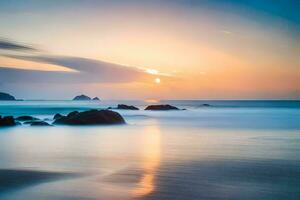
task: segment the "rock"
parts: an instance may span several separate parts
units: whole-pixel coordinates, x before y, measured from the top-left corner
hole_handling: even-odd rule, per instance
[[[0,127],[9,126],[13,126],[17,125],[17,124],[12,116],[1,117],[0,115]]]
[[[130,106],[123,104],[118,104],[117,108],[116,109],[132,110],[138,110],[140,109],[134,106]]]
[[[62,117],[64,116],[58,113],[54,115],[53,120],[55,120]]]
[[[91,98],[87,96],[82,94],[83,95],[79,95],[73,98],[73,100],[91,100]]]
[[[166,104],[167,105],[151,105],[146,107],[145,110],[179,110],[179,108],[177,108],[177,107]]]
[[[100,101],[101,100],[97,97],[94,97],[92,100]]]
[[[163,105],[151,105],[146,107],[145,110],[180,110],[180,109],[174,106],[167,104]]]
[[[81,112],[74,113],[76,112],[71,112],[74,114],[69,113],[68,115],[55,120],[54,124],[75,125],[103,125],[108,124],[106,125],[115,124],[122,124],[126,123],[122,116],[118,113],[113,111],[107,110],[91,110],[87,111]]]
[[[74,112],[70,112],[67,116],[67,117],[71,117],[76,115],[80,112],[76,111],[72,111]]]
[[[52,126],[46,122],[42,121],[33,121],[29,124],[32,126]]]
[[[16,118],[16,120],[21,121],[29,121],[38,120],[40,119],[30,116],[20,116]]]
[[[16,100],[15,97],[7,93],[4,93],[0,92],[0,100],[9,101],[15,101]]]

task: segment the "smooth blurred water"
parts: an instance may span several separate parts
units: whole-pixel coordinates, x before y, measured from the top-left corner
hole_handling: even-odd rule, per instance
[[[127,125],[115,126],[101,126],[79,127],[62,126],[48,127],[35,127],[23,126],[0,129],[0,199],[103,199],[178,199],[182,200],[199,199],[300,199],[300,101],[166,101],[156,103],[169,103],[188,110],[181,111],[119,111],[127,121]],[[0,102],[0,115],[10,115],[17,116],[28,114],[50,121],[55,113],[65,114],[74,110],[101,109],[121,103],[137,106],[142,109],[150,103],[139,101],[123,101],[119,102],[107,101],[94,102],[90,101],[77,102],[71,101],[21,101],[17,102]],[[24,184],[15,183],[8,187],[4,187],[7,180],[18,176],[5,175],[7,168],[16,174],[31,171],[24,179]],[[46,179],[43,174],[33,175],[40,172],[67,173],[79,174],[80,176]],[[201,106],[207,102],[209,107]]]

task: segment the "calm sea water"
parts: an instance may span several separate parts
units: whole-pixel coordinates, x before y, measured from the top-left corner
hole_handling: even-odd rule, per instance
[[[210,199],[300,199],[300,101],[165,101],[157,103],[168,103],[188,110],[180,111],[119,111],[127,121],[127,125],[115,126],[100,126],[78,127],[65,126],[45,127],[35,127],[23,126],[0,129],[0,199],[11,200],[43,199],[47,200],[94,199],[142,199],[161,200],[170,199],[187,200]],[[139,101],[102,101],[98,102],[50,101],[20,101],[16,102],[0,102],[0,115],[33,115],[50,122],[55,113],[65,114],[75,110],[99,109],[123,103],[137,106],[142,109],[150,103]],[[209,103],[210,107],[204,107],[203,103]]]

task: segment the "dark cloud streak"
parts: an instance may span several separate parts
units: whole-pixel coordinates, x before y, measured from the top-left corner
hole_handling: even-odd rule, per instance
[[[4,50],[21,51],[37,51],[39,50],[29,45],[18,44],[18,43],[2,39],[0,39],[0,50]]]
[[[0,67],[0,78],[1,82],[29,83],[33,82],[36,83],[40,82],[57,83],[121,83],[139,81],[137,80],[154,77],[152,75],[147,73],[143,70],[133,67],[129,67],[97,60],[85,58],[78,57],[56,56],[28,56],[6,55],[6,56],[11,58],[23,60],[56,65],[66,67],[75,71],[67,72],[53,71],[31,70],[26,70],[22,69],[8,68]]]

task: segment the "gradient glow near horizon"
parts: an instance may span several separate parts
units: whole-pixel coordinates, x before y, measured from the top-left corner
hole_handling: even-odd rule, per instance
[[[42,84],[48,91],[44,88],[39,91],[40,86],[29,81],[25,84],[7,83],[0,82],[2,88],[20,98],[39,98],[62,99],[70,98],[74,94],[83,93],[108,99],[263,99],[294,99],[300,98],[300,63],[299,59],[300,51],[300,1],[257,1],[251,0],[206,1],[103,1],[37,1],[30,0],[26,1],[0,1],[0,37],[25,44],[29,44],[41,50],[43,54],[78,57],[87,58],[145,70],[145,74],[151,74],[152,78],[138,78],[120,82],[109,81],[96,83],[84,83],[74,85],[62,82],[61,87],[46,82]],[[54,65],[19,59],[3,56],[12,53],[0,50],[0,67],[43,70],[50,71],[73,71],[64,66]]]

